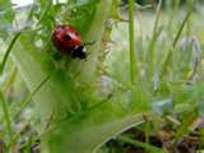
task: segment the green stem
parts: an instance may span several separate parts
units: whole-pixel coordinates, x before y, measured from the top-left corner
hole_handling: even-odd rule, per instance
[[[135,46],[134,27],[134,22],[135,14],[134,16],[135,8],[135,4],[134,0],[129,0],[129,46],[130,62],[130,78],[132,85],[135,81],[137,69],[136,71],[136,61]]]
[[[20,114],[28,105],[32,99],[33,97],[34,96],[35,96],[38,91],[46,84],[50,77],[48,75],[44,80],[43,79],[41,83],[40,81],[40,83],[31,93],[21,104],[19,107],[19,108],[16,112],[15,114],[14,112],[14,118]]]
[[[192,9],[190,10],[189,11],[185,17],[179,29],[175,38],[173,42],[173,46],[172,44],[173,48],[175,48],[179,38],[180,38],[182,32],[184,28],[184,27],[186,24],[192,12]]]
[[[16,33],[16,34],[13,38],[6,51],[5,55],[4,55],[2,63],[0,69],[0,74],[4,74],[3,73],[6,63],[7,60],[14,45],[19,36],[20,36],[21,32],[20,32]]]
[[[137,140],[134,139],[134,140],[126,136],[123,136],[121,135],[116,138],[121,141],[132,145],[136,147],[140,147],[146,149],[146,150],[151,152],[152,153],[164,153],[164,152],[163,150],[152,145],[147,143],[141,142]]]
[[[196,0],[192,0],[189,4],[189,10],[184,19],[182,22],[181,26],[180,26],[175,38],[172,45],[173,47],[174,48],[175,48],[178,41],[185,26],[191,15],[193,11],[194,5],[195,7]]]
[[[181,35],[184,28],[191,15],[193,11],[193,7],[196,1],[193,1],[191,6],[190,7],[188,12],[187,13],[180,26],[172,43],[172,47],[169,49],[164,61],[163,64],[161,72],[161,75],[159,76],[164,76],[162,75],[166,74],[167,70],[168,65],[169,66],[171,59],[173,55],[173,51],[175,48]]]
[[[149,75],[151,78],[154,74],[156,64],[157,60],[156,51],[155,53],[156,41],[157,41],[159,36],[161,32],[158,28],[159,24],[160,13],[161,9],[161,0],[160,0],[158,5],[157,8],[156,12],[156,16],[153,29],[151,41],[149,45],[149,50],[148,48],[149,54],[147,57],[147,61],[149,64]]]
[[[10,137],[11,139],[12,137],[12,125],[11,120],[9,114],[9,106],[8,106],[6,101],[5,100],[2,92],[0,90],[0,99],[2,102],[2,108],[5,118],[6,124],[6,128],[8,133]]]
[[[44,10],[43,8],[43,11],[39,18],[38,23],[37,21],[36,28],[39,24],[40,26],[40,24],[46,16],[48,13],[52,5],[52,0],[48,0],[47,5],[46,5]]]
[[[5,93],[9,88],[10,87],[14,84],[18,71],[15,65],[13,69],[12,67],[12,70],[9,74],[10,77],[9,78],[6,82],[4,86],[3,84],[4,88],[2,89],[2,93],[3,91]]]

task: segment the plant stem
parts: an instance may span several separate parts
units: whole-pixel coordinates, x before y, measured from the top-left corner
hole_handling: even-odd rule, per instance
[[[184,28],[188,21],[193,11],[193,10],[196,0],[193,0],[190,6],[189,5],[189,9],[179,28],[178,29],[178,30],[174,39],[172,43],[172,47],[169,49],[164,61],[163,64],[161,72],[161,75],[159,76],[164,76],[162,75],[166,74],[167,68],[172,60],[173,54],[173,50],[175,49],[179,39],[180,38]]]
[[[135,4],[134,0],[129,0],[129,46],[130,62],[130,78],[132,85],[135,81],[137,69],[136,71],[136,61],[135,46],[134,27],[134,21],[135,15],[134,17],[135,8]]]
[[[3,58],[2,64],[0,66],[0,74],[3,74],[4,69],[6,64],[6,62],[13,47],[15,43],[19,36],[20,36],[21,32],[20,32],[16,33],[16,34],[13,38],[7,49],[5,54]]]
[[[145,149],[151,152],[152,153],[164,153],[164,152],[163,150],[152,145],[144,142],[140,142],[140,141],[134,139],[134,140],[129,137],[120,135],[116,137],[118,138],[117,139],[121,141],[132,145],[136,147],[140,147]]]
[[[148,52],[149,50],[149,55],[147,57],[147,61],[149,64],[149,76],[152,77],[154,75],[155,71],[156,64],[157,60],[156,51],[155,53],[156,41],[157,41],[159,36],[161,32],[158,28],[159,24],[160,15],[161,7],[161,3],[162,1],[160,0],[159,1],[156,11],[156,17],[154,23],[153,31],[152,33],[152,37],[150,42]]]
[[[15,112],[13,116],[14,116],[14,118],[20,114],[28,105],[37,92],[47,83],[48,80],[49,82],[50,76],[47,76],[46,78],[41,81],[43,82],[40,82],[40,83],[31,93],[21,104],[19,107],[19,109]]]
[[[5,118],[6,124],[6,128],[10,137],[11,139],[12,137],[12,127],[11,120],[9,114],[9,109],[7,103],[4,98],[3,94],[0,90],[0,99],[2,103],[2,107]]]
[[[193,0],[187,3],[189,3],[189,9],[184,19],[181,24],[181,26],[180,26],[178,31],[176,35],[172,45],[173,47],[174,48],[175,48],[178,41],[184,28],[184,27],[188,21],[193,11],[196,1],[197,0]]]
[[[10,76],[6,82],[3,89],[2,88],[2,92],[4,92],[5,93],[9,88],[12,84],[14,84],[18,71],[15,65],[13,69],[12,67],[12,70],[9,75]]]
[[[46,4],[45,8],[40,16],[36,25],[36,27],[41,23],[48,13],[52,5],[52,0],[48,0],[47,4]]]
[[[186,24],[192,12],[192,9],[190,10],[189,11],[185,17],[179,29],[173,42],[173,46],[172,44],[173,48],[175,48],[178,41],[184,28],[184,27]]]

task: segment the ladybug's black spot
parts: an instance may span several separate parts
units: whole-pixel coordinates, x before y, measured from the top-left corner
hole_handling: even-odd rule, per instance
[[[65,40],[67,41],[71,40],[71,36],[70,38],[69,34],[66,34],[64,37]]]
[[[75,58],[85,59],[87,56],[86,52],[84,50],[84,46],[79,46],[78,48],[74,49],[72,53],[72,57]]]

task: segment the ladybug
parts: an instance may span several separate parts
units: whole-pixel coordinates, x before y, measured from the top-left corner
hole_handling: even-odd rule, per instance
[[[52,36],[52,40],[54,45],[58,50],[62,54],[71,56],[73,58],[85,59],[87,57],[86,48],[85,50],[85,45],[80,34],[79,34],[75,28],[69,25],[58,25],[55,29]]]

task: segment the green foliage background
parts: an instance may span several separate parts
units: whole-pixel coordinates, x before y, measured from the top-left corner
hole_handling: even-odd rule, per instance
[[[184,135],[190,132],[189,128],[195,118],[202,117],[203,111],[203,57],[202,53],[203,47],[203,31],[197,20],[203,12],[197,12],[193,9],[200,6],[198,1],[191,1],[180,10],[176,5],[166,10],[161,10],[161,4],[157,5],[157,9],[151,9],[152,13],[140,11],[147,8],[136,6],[136,14],[134,10],[134,3],[130,0],[129,7],[129,15],[121,5],[119,0],[70,0],[65,3],[53,3],[52,1],[36,0],[31,7],[14,9],[9,1],[0,0],[0,20],[1,54],[2,59],[1,66],[1,85],[0,100],[2,109],[0,118],[3,129],[0,135],[5,144],[5,150],[10,153],[22,140],[26,140],[24,150],[29,152],[29,148],[37,139],[41,140],[41,149],[43,153],[85,153],[96,152],[104,143],[128,128],[143,123],[145,115],[156,124],[155,129],[167,115],[173,118],[176,114],[181,116],[181,124],[177,126],[177,140],[181,139]],[[89,57],[85,60],[78,60],[60,55],[53,45],[51,39],[54,28],[59,24],[71,24],[81,33],[85,42],[94,42],[92,46],[87,46]],[[145,128],[145,133],[152,133],[151,129]],[[192,116],[192,120],[190,120],[184,116]],[[126,21],[129,16],[129,25]]]

